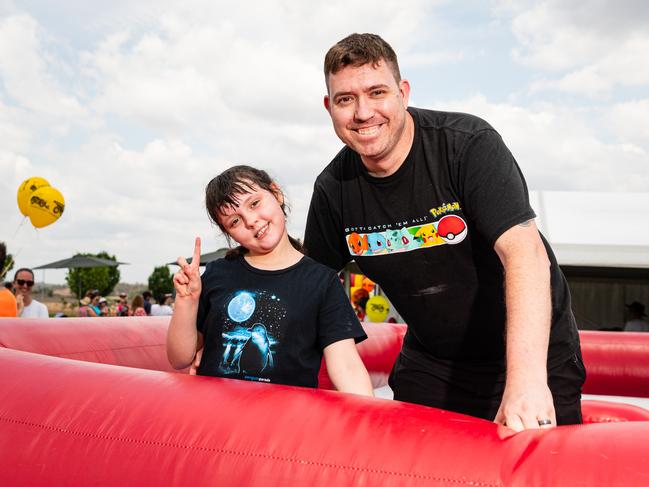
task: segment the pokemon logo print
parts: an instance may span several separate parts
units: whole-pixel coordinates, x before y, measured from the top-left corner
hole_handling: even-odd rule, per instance
[[[351,256],[372,256],[417,250],[447,244],[455,245],[463,241],[467,234],[467,226],[465,221],[457,215],[445,215],[437,221],[425,224],[386,230],[381,232],[365,233],[351,232],[346,235],[346,240]]]
[[[262,291],[252,291],[244,290],[236,293],[232,298],[227,301],[226,320],[223,326],[222,336],[223,356],[219,369],[223,375],[242,375],[242,379],[269,382],[268,378],[264,377],[276,366],[275,349],[281,338],[281,333],[286,316],[286,310],[279,296]]]

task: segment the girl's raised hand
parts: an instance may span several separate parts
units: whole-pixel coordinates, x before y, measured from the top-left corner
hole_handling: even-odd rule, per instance
[[[200,260],[201,242],[200,237],[196,237],[195,242],[195,246],[191,264],[182,256],[177,258],[177,263],[180,267],[180,270],[174,274],[173,280],[176,291],[176,299],[188,299],[198,300],[202,289],[201,280],[199,269],[200,265]]]

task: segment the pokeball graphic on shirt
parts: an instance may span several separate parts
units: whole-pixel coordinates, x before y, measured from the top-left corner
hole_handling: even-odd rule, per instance
[[[465,221],[457,215],[447,215],[440,219],[437,225],[437,233],[446,243],[454,245],[463,241],[467,234],[467,227]]]

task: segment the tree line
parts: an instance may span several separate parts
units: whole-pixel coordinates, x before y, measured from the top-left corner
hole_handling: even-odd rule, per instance
[[[101,296],[106,296],[110,295],[120,281],[120,272],[118,266],[112,267],[76,268],[69,269],[66,278],[66,282],[71,291],[80,299],[84,296],[88,290],[97,290]],[[166,265],[154,267],[152,274],[148,278],[148,288],[156,299],[168,293],[172,293],[174,289],[171,272]],[[85,256],[96,257],[117,262],[116,257],[104,251],[95,254],[89,253],[79,254]]]

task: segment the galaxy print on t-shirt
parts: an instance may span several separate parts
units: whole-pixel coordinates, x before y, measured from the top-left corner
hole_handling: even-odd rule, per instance
[[[223,358],[218,370],[225,375],[235,374],[239,375],[243,374],[246,379],[252,380],[269,381],[262,376],[268,375],[276,365],[275,352],[277,346],[281,340],[281,335],[286,314],[286,309],[281,299],[274,294],[266,291],[256,291],[243,290],[235,292],[227,302],[224,314],[226,320],[223,326],[222,338],[223,350]]]

